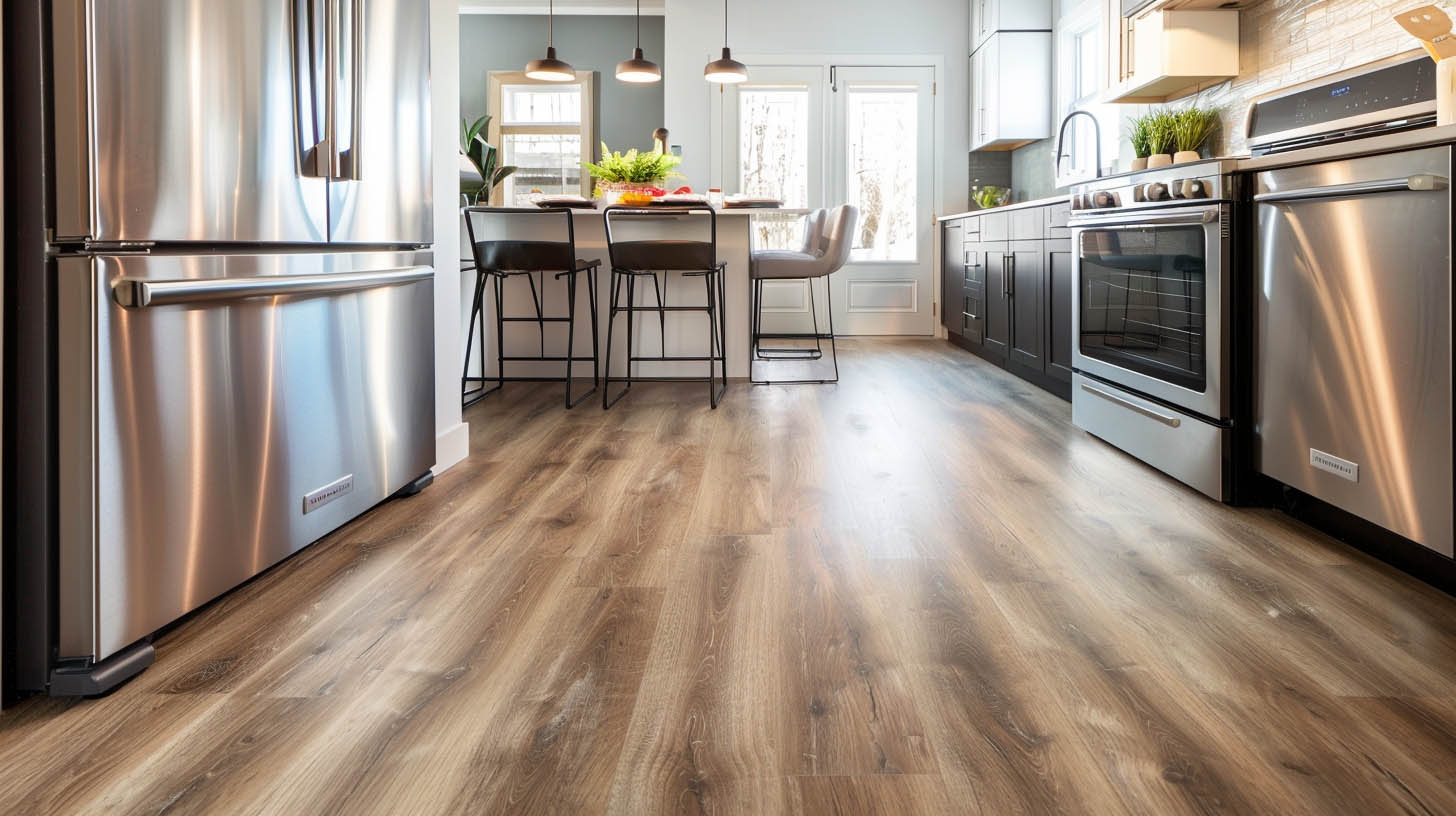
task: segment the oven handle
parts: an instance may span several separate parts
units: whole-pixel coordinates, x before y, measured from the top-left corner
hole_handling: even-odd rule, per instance
[[[1253,199],[1256,203],[1272,203],[1334,197],[1346,197],[1391,192],[1446,190],[1450,182],[1447,178],[1432,174],[1417,174],[1408,177],[1385,179],[1263,193],[1255,195]]]
[[[1144,407],[1131,401],[1083,382],[1081,386],[1083,391],[1101,398],[1173,428],[1180,427],[1181,422],[1179,418],[1160,413]]]
[[[409,267],[349,274],[338,274],[173,280],[150,280],[122,277],[113,284],[113,297],[120,306],[134,308],[234,300],[247,298],[347,292],[399,285],[432,278],[435,272],[429,267]]]
[[[1092,227],[1116,229],[1137,229],[1151,225],[1206,224],[1216,221],[1220,215],[1220,209],[1216,207],[1209,207],[1194,213],[1182,212],[1175,214],[1157,214],[1139,215],[1127,214],[1070,219],[1069,228]]]

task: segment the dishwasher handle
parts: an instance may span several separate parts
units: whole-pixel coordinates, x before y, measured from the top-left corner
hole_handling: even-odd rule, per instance
[[[117,278],[112,287],[113,297],[120,306],[131,308],[226,301],[260,297],[289,296],[349,292],[405,284],[432,278],[435,271],[429,267],[406,267],[356,273],[289,276],[274,276],[173,280],[151,280],[127,277]]]
[[[1272,203],[1338,197],[1349,197],[1389,192],[1426,191],[1443,190],[1449,186],[1449,179],[1435,174],[1417,174],[1402,178],[1394,178],[1270,192],[1255,195],[1253,200],[1257,203]]]

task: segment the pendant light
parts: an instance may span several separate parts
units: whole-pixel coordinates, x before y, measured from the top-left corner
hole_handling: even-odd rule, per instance
[[[720,84],[734,84],[746,81],[748,77],[747,65],[732,59],[730,50],[727,44],[728,36],[728,23],[727,0],[724,0],[724,38],[725,42],[720,59],[710,62],[705,66],[704,75],[707,81]]]
[[[557,58],[553,43],[554,11],[554,0],[548,0],[548,46],[545,58],[529,61],[525,68],[525,74],[529,79],[552,82],[564,82],[576,80],[575,70],[570,64]]]
[[[644,58],[643,50],[640,45],[640,0],[636,2],[636,45],[631,59],[621,62],[617,66],[615,76],[619,81],[642,84],[659,82],[662,78],[661,68],[655,63]]]

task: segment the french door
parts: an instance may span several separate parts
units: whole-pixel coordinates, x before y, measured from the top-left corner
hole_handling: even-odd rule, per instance
[[[860,210],[848,264],[831,278],[835,332],[850,335],[931,335],[935,332],[932,211],[934,206],[934,69],[930,67],[812,66],[753,66],[751,81],[724,91],[721,167],[724,191],[778,197],[786,207],[809,208],[850,203]],[[764,294],[765,330],[804,331],[811,306],[822,326],[828,315],[822,281],[814,284],[813,298],[804,282],[788,281],[766,284]],[[758,215],[754,248],[800,248],[798,218]]]

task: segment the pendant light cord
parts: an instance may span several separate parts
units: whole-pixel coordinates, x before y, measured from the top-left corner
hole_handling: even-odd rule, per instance
[[[724,47],[728,48],[728,0],[724,0]]]
[[[548,0],[548,48],[554,47],[554,0]]]
[[[636,48],[640,49],[640,0],[637,0],[636,5]]]

